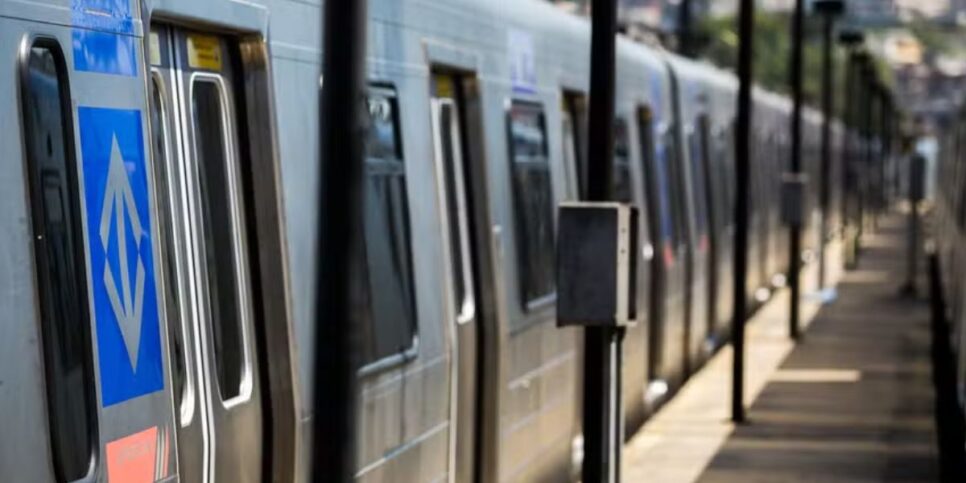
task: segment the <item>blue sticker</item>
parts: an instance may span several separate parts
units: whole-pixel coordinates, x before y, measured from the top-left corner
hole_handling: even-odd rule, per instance
[[[134,23],[129,0],[71,0],[71,7],[74,26],[93,30],[97,30],[129,35],[134,35]]]
[[[136,39],[133,37],[98,31],[79,29],[74,28],[72,38],[75,70],[120,75],[133,76],[137,75]]]
[[[537,79],[533,37],[527,32],[512,29],[507,32],[507,46],[509,57],[509,71],[512,90],[517,93],[534,94],[537,90]]]
[[[136,50],[137,40],[134,36],[134,20],[131,15],[130,0],[71,0],[73,25],[72,42],[75,70],[129,76],[136,76],[138,72]]]
[[[163,371],[151,230],[151,218],[142,132],[141,111],[83,107],[78,107],[78,116],[84,177],[88,238],[102,399],[105,407],[163,389]]]

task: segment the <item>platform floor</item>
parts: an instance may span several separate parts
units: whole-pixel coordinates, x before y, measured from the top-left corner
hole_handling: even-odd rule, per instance
[[[787,338],[788,291],[778,293],[748,324],[746,400],[749,422],[737,427],[729,422],[732,351],[727,346],[627,443],[623,456],[625,482],[880,482],[937,481],[938,472],[929,347],[929,305],[925,298],[912,299],[898,296],[904,272],[904,219],[897,214],[884,218],[876,235],[867,235],[858,270],[832,274],[839,281],[836,300],[823,305],[817,294],[807,295],[802,310],[807,329],[800,345],[793,345]],[[813,263],[804,275],[806,291],[815,287]],[[831,266],[840,266],[839,249],[833,249]]]

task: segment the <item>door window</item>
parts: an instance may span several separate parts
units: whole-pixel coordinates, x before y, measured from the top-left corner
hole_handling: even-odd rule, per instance
[[[159,218],[159,229],[163,245],[163,275],[166,297],[166,312],[171,342],[171,348],[174,354],[172,358],[172,376],[173,394],[179,410],[180,423],[184,424],[192,418],[193,402],[191,377],[187,370],[187,360],[182,315],[180,308],[182,295],[180,287],[176,257],[179,250],[174,225],[176,223],[175,212],[170,202],[158,202]],[[151,118],[154,135],[152,146],[154,153],[154,165],[157,172],[156,181],[158,191],[163,199],[173,200],[178,198],[172,188],[173,173],[169,171],[171,165],[168,156],[168,119],[165,107],[165,94],[163,83],[157,75],[151,75]]]
[[[566,92],[563,98],[563,108],[565,112],[564,131],[565,144],[564,149],[565,154],[569,157],[568,161],[575,174],[579,200],[587,198],[587,146],[588,132],[586,95],[580,93]]]
[[[459,128],[455,106],[451,99],[437,101],[438,111],[435,128],[438,134],[439,149],[445,177],[445,195],[451,256],[452,282],[457,313],[457,321],[461,323],[468,322],[474,315],[475,308],[473,298],[469,248],[468,217],[462,173],[461,145],[458,134]]]
[[[365,166],[364,258],[366,283],[364,287],[367,309],[363,316],[363,365],[404,353],[414,345],[416,333],[416,319],[413,265],[411,252],[409,211],[405,169],[398,125],[397,101],[392,89],[372,88],[369,94],[370,127],[366,145],[367,156]]]
[[[685,243],[686,218],[685,211],[686,188],[680,180],[680,172],[681,166],[678,166],[680,149],[676,132],[677,127],[674,123],[666,127],[663,133],[664,154],[663,163],[659,163],[658,174],[661,185],[667,197],[673,221],[670,235],[675,247]]]
[[[689,131],[689,150],[691,157],[692,185],[692,198],[694,206],[695,220],[695,239],[700,243],[705,243],[708,230],[708,222],[707,191],[705,171],[707,150],[706,130],[704,129],[705,119],[701,117],[694,128]]]
[[[43,347],[50,434],[56,475],[61,482],[83,478],[90,469],[97,439],[96,404],[92,364],[90,319],[87,304],[88,297],[80,221],[76,168],[77,162],[73,150],[69,89],[63,55],[54,40],[41,40],[34,44],[25,55],[22,88],[24,139],[27,162]]]
[[[629,145],[627,126],[626,121],[622,118],[616,118],[614,128],[614,164],[613,168],[614,184],[614,200],[625,203],[633,203],[633,184],[631,172]]]
[[[232,189],[235,185],[234,174],[227,136],[228,130],[224,108],[226,100],[218,80],[213,77],[195,77],[192,87],[191,99],[194,127],[204,246],[203,255],[208,280],[207,293],[219,389],[223,400],[228,400],[241,395],[244,369],[243,317],[247,317],[241,296],[241,279],[235,236],[240,231],[235,227],[236,199]]]
[[[513,102],[508,115],[508,121],[515,230],[518,274],[522,301],[526,307],[555,293],[555,256],[553,214],[553,198],[549,160],[547,154],[545,119],[542,107],[531,103]]]

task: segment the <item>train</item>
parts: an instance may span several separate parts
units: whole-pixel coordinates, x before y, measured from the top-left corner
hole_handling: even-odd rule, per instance
[[[920,187],[924,199],[919,209],[930,212],[931,220],[924,222],[930,240],[927,250],[936,257],[938,266],[938,280],[929,281],[938,285],[930,287],[930,291],[938,289],[933,296],[940,295],[944,303],[932,309],[945,310],[945,313],[933,313],[933,317],[943,317],[945,323],[936,324],[933,343],[938,356],[935,363],[944,374],[937,382],[937,398],[941,398],[944,416],[966,418],[966,306],[963,302],[964,285],[961,276],[964,260],[963,241],[966,234],[966,201],[963,197],[966,149],[963,143],[966,132],[966,111],[961,105],[941,125],[943,133],[935,139],[928,140],[938,144],[937,149],[917,150],[922,162],[924,172],[921,180],[911,175],[911,165],[904,168],[910,172],[909,183],[904,187],[912,193],[911,179],[925,184]],[[947,350],[951,356],[946,359]]]
[[[0,475],[4,481],[77,481],[290,482],[310,479],[311,438],[312,402],[326,387],[313,388],[319,149],[323,4],[317,0],[0,0],[0,94],[0,154],[0,304],[7,316],[0,329]],[[555,206],[586,194],[590,29],[588,22],[537,0],[369,0],[364,232],[358,269],[360,356],[355,478],[362,482],[569,481],[581,459],[581,331],[555,327]],[[730,337],[735,205],[734,121],[738,83],[733,73],[622,37],[617,40],[614,195],[641,208],[638,319],[626,332],[623,365],[625,430],[630,436]],[[779,211],[782,173],[789,171],[791,100],[757,88],[754,97],[747,299],[753,309],[784,283],[790,249]],[[810,182],[802,258],[807,261],[843,230],[837,207],[823,223],[817,182]],[[812,180],[820,179],[820,112],[804,109],[802,165]],[[830,171],[831,207],[840,205],[842,169]],[[833,123],[834,140],[846,135],[843,125]]]

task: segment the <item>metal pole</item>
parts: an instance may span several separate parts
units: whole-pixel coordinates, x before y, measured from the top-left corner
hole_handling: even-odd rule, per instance
[[[885,167],[884,182],[885,198],[886,206],[889,206],[894,198],[894,193],[892,188],[894,167],[897,161],[894,150],[895,146],[894,144],[893,129],[895,112],[891,93],[887,92],[885,96],[886,109],[883,123],[884,143],[888,161]]]
[[[919,210],[919,203],[922,199],[924,188],[924,175],[925,161],[920,155],[914,155],[909,158],[909,178],[908,201],[910,205],[910,213],[908,219],[907,264],[906,280],[901,291],[904,295],[914,296],[917,292],[916,278],[918,269],[917,265],[919,253],[919,233],[920,229]]]
[[[882,147],[882,159],[879,163],[879,211],[884,213],[888,205],[888,194],[886,189],[887,183],[886,171],[892,160],[892,150],[889,144],[889,117],[891,114],[889,104],[889,93],[884,83],[879,90],[879,143]]]
[[[847,183],[848,215],[850,219],[847,225],[847,245],[846,268],[851,269],[857,267],[862,229],[863,211],[862,160],[864,141],[862,117],[863,105],[863,62],[864,54],[854,47],[858,42],[849,42],[853,47],[850,57],[849,81],[850,87],[850,98],[849,107],[851,123],[847,168]]]
[[[821,135],[821,149],[822,155],[820,167],[820,208],[821,212],[819,256],[819,289],[824,289],[826,285],[826,246],[828,238],[827,234],[829,229],[830,178],[831,158],[831,125],[833,114],[834,93],[832,87],[833,72],[832,51],[832,39],[834,16],[830,13],[824,15],[823,56],[823,93],[822,97],[823,117],[823,123]]]
[[[906,293],[913,295],[917,293],[916,281],[918,256],[919,236],[919,216],[918,201],[914,199],[910,195],[910,212],[908,220],[909,228],[909,237],[907,251],[908,262],[907,265],[907,272]]]
[[[318,293],[315,310],[315,351],[312,465],[312,481],[349,482],[355,473],[356,361],[359,346],[350,287],[356,286],[358,273],[351,261],[357,259],[362,230],[363,170],[366,101],[365,74],[367,0],[348,1],[326,1],[324,12],[323,63],[324,85],[320,109],[320,200],[317,235],[319,247],[316,274]]]
[[[745,410],[743,401],[744,385],[744,343],[745,321],[747,313],[746,283],[747,269],[748,221],[748,188],[750,144],[750,134],[752,118],[752,94],[753,70],[754,0],[740,0],[739,27],[738,75],[740,82],[738,94],[735,144],[736,148],[736,165],[735,258],[733,294],[733,335],[734,357],[732,380],[732,420],[737,423],[745,422]]]
[[[856,149],[859,125],[856,104],[860,98],[856,90],[857,84],[858,54],[856,47],[864,41],[864,35],[859,31],[847,29],[840,33],[839,40],[848,50],[848,56],[846,64],[846,86],[845,109],[846,130],[843,134],[842,167],[842,186],[841,209],[843,237],[846,245],[845,256],[845,268],[854,268],[856,263],[858,229],[853,218],[858,213],[857,166],[858,149]]]
[[[859,139],[855,165],[856,205],[856,233],[855,250],[857,258],[861,247],[861,238],[864,232],[865,216],[865,194],[866,190],[864,173],[868,158],[868,133],[866,120],[867,116],[868,96],[867,70],[864,63],[860,59],[865,58],[861,56],[856,60],[860,60],[856,66],[856,91],[858,108],[856,116]]]
[[[693,42],[692,44],[693,22],[691,13],[691,0],[681,0],[679,8],[679,28],[678,37],[679,47],[678,49],[682,56],[689,57],[693,56]]]
[[[875,107],[875,73],[871,57],[866,57],[867,61],[865,69],[865,95],[861,97],[866,101],[863,120],[865,124],[865,162],[862,171],[862,207],[863,221],[868,224],[870,213],[874,207],[871,202],[872,190],[870,175],[875,164],[874,135],[874,127],[873,114]],[[865,234],[865,227],[861,232]]]
[[[583,427],[585,456],[582,471],[582,480],[586,482],[617,482],[620,478],[620,456],[623,434],[620,401],[621,329],[606,327],[586,327],[585,332]],[[592,33],[589,124],[588,201],[610,201],[613,196],[614,111],[615,93],[617,10],[617,0],[594,0],[592,6]]]
[[[803,52],[802,41],[804,0],[796,0],[794,13],[792,19],[792,56],[790,72],[790,83],[792,88],[793,102],[793,109],[791,123],[791,173],[796,176],[801,174],[801,129],[802,107],[802,62]],[[800,295],[801,237],[801,226],[796,220],[789,224],[789,281],[790,295],[789,336],[794,340],[799,339]]]
[[[879,119],[882,112],[882,99],[881,95],[882,89],[877,76],[872,85],[870,92],[870,98],[871,104],[870,111],[870,127],[872,143],[871,148],[872,156],[872,162],[868,176],[872,186],[871,193],[873,207],[872,214],[872,227],[874,231],[878,229],[878,221],[882,211],[880,178],[881,168],[884,161],[883,154],[883,150]]]
[[[846,93],[845,97],[844,128],[841,141],[841,163],[842,167],[840,209],[842,235],[848,245],[850,238],[849,222],[852,175],[853,166],[852,151],[853,141],[852,136],[855,132],[854,111],[854,76],[853,53],[849,51],[846,62]]]

